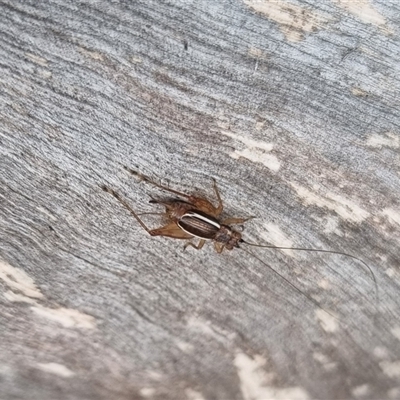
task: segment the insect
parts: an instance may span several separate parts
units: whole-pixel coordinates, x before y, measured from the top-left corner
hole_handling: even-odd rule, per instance
[[[375,276],[371,268],[362,260],[350,254],[331,250],[307,248],[279,247],[281,246],[255,244],[244,240],[241,233],[233,228],[232,225],[241,224],[252,218],[235,218],[219,219],[224,207],[215,179],[213,179],[213,187],[219,204],[215,207],[210,201],[204,198],[180,192],[158,183],[146,176],[127,167],[123,167],[131,174],[148,183],[181,198],[167,199],[151,199],[150,203],[161,205],[165,207],[165,213],[136,213],[124,199],[114,190],[103,184],[102,189],[116,198],[131,214],[141,226],[145,230],[152,236],[162,236],[187,240],[184,249],[190,246],[198,250],[202,249],[206,241],[212,241],[217,253],[221,253],[224,249],[229,250],[239,248],[257,259],[285,281],[293,288],[319,307],[322,308],[314,299],[303,292],[281,274],[254,254],[240,246],[243,245],[275,249],[305,251],[343,255],[361,262],[370,271],[375,287],[375,294],[378,302],[378,288]],[[153,214],[162,215],[167,221],[166,225],[155,229],[149,229],[139,216],[144,214]],[[191,240],[195,238],[200,239],[196,245]]]

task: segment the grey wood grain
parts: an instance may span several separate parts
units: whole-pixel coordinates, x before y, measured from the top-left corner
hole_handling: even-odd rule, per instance
[[[400,398],[400,331],[399,312],[400,224],[399,5],[396,1],[323,2],[255,0],[235,1],[50,1],[4,0],[0,2],[0,163],[1,167],[0,250],[0,398],[5,399],[301,399]],[[358,261],[341,255],[248,248],[257,258],[241,250],[216,254],[210,243],[201,251],[183,248],[183,241],[149,237],[114,198],[101,190],[103,183],[115,189],[139,212],[160,211],[148,203],[149,195],[161,198],[167,194],[131,177],[123,167],[133,168],[177,190],[201,195],[214,200],[211,177],[217,180],[225,205],[224,216],[257,216],[246,224],[243,236],[256,243],[345,251],[365,261],[372,269],[379,287],[378,302],[371,273]],[[152,228],[161,224],[157,216],[146,216],[146,221]]]

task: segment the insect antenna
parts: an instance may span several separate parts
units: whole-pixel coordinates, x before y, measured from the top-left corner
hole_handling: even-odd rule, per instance
[[[346,256],[359,262],[368,270],[372,278],[374,284],[375,290],[375,300],[379,310],[379,303],[380,303],[378,286],[376,278],[370,266],[365,262],[361,259],[353,255],[348,253],[331,250],[318,249],[308,248],[285,247],[270,245],[261,245],[245,241],[242,238],[240,242],[245,244],[249,246],[266,248],[278,250],[285,250],[304,251],[324,253],[332,254],[336,254]],[[264,262],[258,257],[241,247],[241,249],[245,251],[249,254],[256,258],[260,261],[270,269],[280,276],[293,287],[300,292],[306,297],[319,307],[322,308],[317,302],[310,297],[304,293],[275,270],[270,266]],[[327,312],[329,311],[323,310]]]
[[[328,314],[336,320],[339,321],[339,319],[336,315],[329,311],[325,309],[314,299],[310,296],[305,293],[301,290],[295,285],[286,278],[280,273],[265,262],[259,257],[253,253],[248,250],[242,247],[239,248],[259,261],[274,273],[282,279],[294,289],[299,293],[306,298],[316,306]]]
[[[378,287],[376,278],[371,268],[368,264],[361,259],[353,255],[348,253],[331,250],[320,249],[306,248],[301,248],[285,247],[270,245],[261,245],[252,243],[242,240],[242,243],[246,244],[250,246],[267,248],[274,249],[286,250],[303,251],[315,252],[332,254],[336,254],[346,256],[360,262],[369,272],[371,276],[374,283],[376,296],[377,297],[377,301],[379,304]]]

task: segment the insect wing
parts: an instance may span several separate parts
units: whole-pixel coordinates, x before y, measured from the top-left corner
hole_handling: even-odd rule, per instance
[[[220,228],[220,224],[215,218],[196,210],[185,213],[183,216],[178,222],[178,226],[184,231],[196,237],[203,239],[213,239]]]

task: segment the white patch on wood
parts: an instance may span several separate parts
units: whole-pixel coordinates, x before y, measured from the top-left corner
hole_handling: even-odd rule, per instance
[[[400,139],[398,133],[397,135],[391,132],[386,132],[386,133],[382,135],[376,134],[372,134],[368,139],[366,144],[370,147],[377,148],[387,147],[395,149],[398,149],[400,146]]]
[[[318,362],[323,365],[324,369],[329,372],[330,372],[336,369],[337,367],[337,363],[332,361],[325,355],[319,352],[314,352],[313,354],[313,358]]]
[[[185,391],[186,397],[187,395],[187,400],[205,400],[204,396],[201,393],[190,388],[187,388]]]
[[[254,140],[241,135],[237,135],[231,132],[225,130],[221,130],[221,133],[226,136],[230,137],[235,140],[242,142],[247,148],[240,150],[236,150],[229,155],[236,160],[242,157],[254,162],[260,163],[264,165],[272,171],[277,172],[280,168],[280,163],[277,157],[273,154],[269,154],[273,149],[273,144]]]
[[[380,359],[387,359],[389,356],[389,352],[387,348],[382,346],[378,346],[374,348],[373,353],[374,356]]]
[[[68,378],[74,375],[75,375],[75,373],[64,365],[56,363],[39,363],[35,365],[38,366],[36,367],[42,370],[42,371],[50,373],[61,377]]]
[[[391,278],[398,277],[399,277],[399,275],[397,271],[395,269],[391,268],[387,268],[384,272],[385,274]]]
[[[154,388],[145,387],[145,388],[140,389],[140,395],[144,397],[153,397],[156,391]]]
[[[30,53],[25,53],[25,57],[36,64],[43,67],[47,67],[48,65],[48,60],[44,58],[34,54]]]
[[[252,57],[259,59],[263,59],[265,60],[268,58],[268,54],[266,53],[261,49],[251,46],[248,50],[248,54],[251,58]],[[264,122],[263,125],[265,124]]]
[[[43,298],[43,294],[40,291],[36,286],[33,279],[24,271],[22,269],[16,268],[5,262],[0,259],[0,278],[10,289],[19,291],[24,295],[31,298],[36,298],[38,299]]]
[[[261,131],[263,130],[265,125],[265,121],[257,121],[255,124],[255,128],[257,131]]]
[[[387,392],[388,398],[393,399],[394,399],[398,400],[400,397],[400,387],[394,387],[396,388],[392,388]]]
[[[182,341],[180,341],[176,343],[176,344],[179,349],[185,353],[190,353],[194,350],[194,346],[189,343]]]
[[[338,321],[334,316],[321,309],[319,309],[315,311],[315,315],[319,321],[322,328],[327,332],[332,333],[337,331],[339,326]]]
[[[358,87],[354,87],[350,89],[352,90],[351,91],[354,96],[361,97],[367,97],[369,93],[366,91]]]
[[[131,56],[129,59],[132,63],[136,64],[140,64],[144,61],[139,57],[135,56]]]
[[[146,373],[150,379],[154,380],[158,382],[162,381],[165,377],[160,373],[156,371],[152,370],[147,370]]]
[[[275,246],[284,247],[294,247],[294,243],[285,234],[278,225],[271,223],[264,223],[263,226],[263,231],[260,236],[268,243],[270,243]],[[293,257],[296,257],[295,253],[291,250],[280,250],[283,252]]]
[[[203,334],[211,336],[215,336],[215,332],[214,331],[211,327],[209,322],[193,316],[188,319],[187,324],[189,328],[194,329]]]
[[[52,75],[51,71],[50,71],[46,69],[41,69],[39,70],[38,71],[38,75],[43,78],[45,79],[49,79],[53,76]]]
[[[314,205],[334,211],[341,217],[346,220],[349,220],[353,222],[360,223],[366,219],[370,214],[355,203],[348,199],[335,193],[329,192],[325,193],[325,197],[317,194],[311,191],[306,188],[292,182],[291,185],[297,192],[298,196],[302,198],[305,205]]]
[[[369,0],[356,0],[358,1],[350,0],[332,0],[337,6],[346,10],[360,19],[363,23],[368,23],[379,26],[384,25],[386,22],[385,18],[374,8]]]
[[[399,341],[400,339],[400,326],[398,326],[396,327],[391,329],[391,332],[395,338],[396,337]]]
[[[327,216],[323,222],[323,229],[324,233],[329,234],[333,233],[341,237],[343,236],[343,233],[339,227],[339,220],[337,217],[333,216]]]
[[[326,279],[322,279],[320,280],[319,280],[317,284],[318,286],[319,287],[325,290],[327,290],[331,288],[331,286],[330,282]]]
[[[379,363],[379,365],[384,373],[389,377],[392,378],[400,378],[400,361],[383,361]]]
[[[366,396],[370,393],[370,389],[368,384],[362,384],[364,385],[360,385],[352,389],[352,395],[355,397],[362,397]]]
[[[229,155],[234,159],[238,159],[242,157],[247,159],[251,161],[260,163],[264,165],[271,170],[275,172],[279,170],[280,166],[280,162],[275,155],[265,153],[264,149],[258,147],[250,149],[236,150]]]
[[[386,208],[382,210],[381,214],[388,218],[390,223],[400,225],[400,212],[397,211],[392,208]]]
[[[320,28],[328,22],[331,19],[319,13],[311,11],[310,8],[301,7],[286,1],[266,0],[242,0],[246,5],[255,11],[265,16],[269,19],[279,24],[279,28],[288,41],[297,42],[305,38],[303,34],[313,32]]]
[[[92,51],[82,47],[79,47],[78,49],[81,54],[85,56],[93,59],[99,61],[103,61],[104,59],[104,57],[102,53],[96,51]]]
[[[240,381],[241,392],[245,400],[264,400],[268,399],[283,400],[289,399],[294,400],[305,400],[309,399],[307,392],[303,389],[299,387],[279,388],[269,386],[272,382],[274,378],[274,373],[267,373],[264,369],[267,360],[264,357],[257,355],[253,359],[243,353],[238,353],[234,360],[234,364],[237,370]]]
[[[4,293],[4,297],[9,301],[12,302],[16,302],[32,304],[38,304],[37,300],[28,297],[20,294],[17,294],[11,291],[8,291]]]
[[[217,326],[212,325],[211,321],[208,321],[196,316],[192,316],[187,320],[187,324],[188,328],[198,333],[207,335],[212,337],[219,342],[226,345],[229,341],[230,342],[235,339],[235,334],[231,332],[225,330]]]
[[[78,328],[87,329],[93,329],[96,327],[96,323],[95,318],[89,315],[83,313],[77,310],[65,308],[61,308],[53,309],[45,307],[39,305],[31,307],[34,312],[42,317],[58,323],[68,328],[74,327]]]
[[[4,292],[4,297],[11,302],[18,302],[32,304],[31,310],[43,317],[59,323],[66,327],[75,327],[85,329],[94,329],[96,326],[96,321],[94,317],[83,313],[77,310],[65,308],[56,308],[52,309],[43,306],[39,303],[39,299],[45,298],[36,286],[33,279],[26,274],[23,270],[14,267],[0,260],[0,279],[13,290],[17,290],[22,293],[15,293],[11,291]]]

